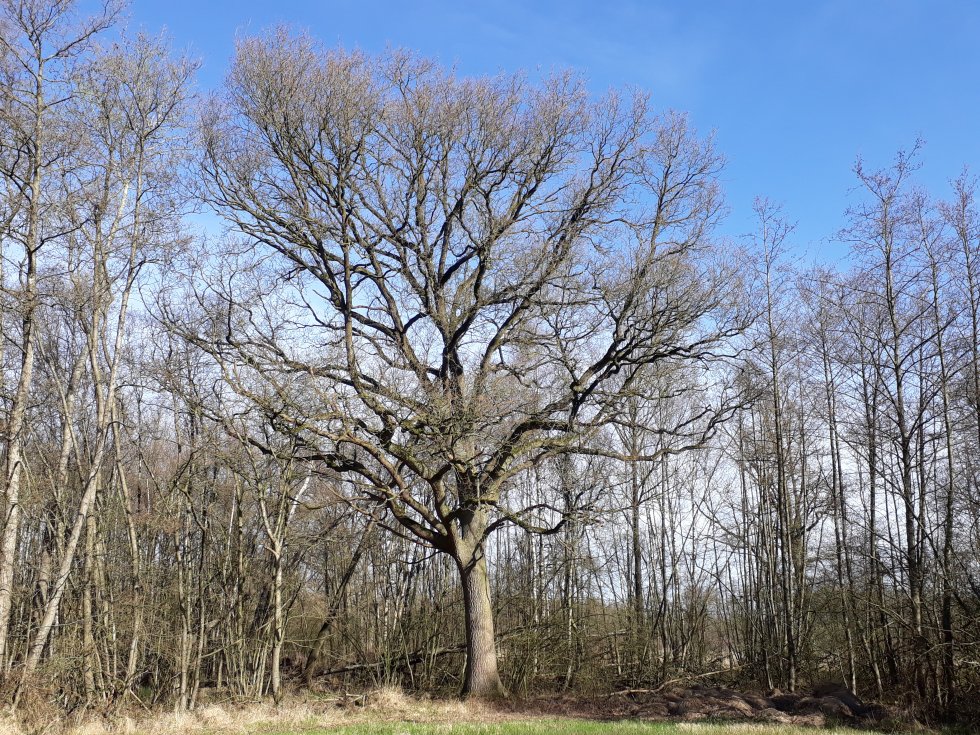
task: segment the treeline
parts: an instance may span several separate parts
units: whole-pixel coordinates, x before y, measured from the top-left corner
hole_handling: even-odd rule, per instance
[[[912,701],[925,713],[952,716],[973,706],[980,638],[980,224],[974,180],[965,173],[936,196],[917,187],[918,146],[879,171],[856,165],[858,191],[836,238],[852,246],[846,268],[811,268],[792,262],[792,226],[771,202],[757,201],[758,229],[751,241],[726,246],[713,232],[722,214],[719,154],[676,113],[654,114],[643,97],[593,99],[575,78],[459,78],[424,59],[396,51],[379,58],[320,47],[312,38],[280,31],[242,40],[223,88],[203,98],[192,93],[195,65],[156,39],[117,32],[115,6],[90,19],[53,0],[3,0],[0,22],[0,265],[2,504],[0,531],[0,672],[7,701],[99,706],[132,703],[190,708],[209,698],[280,698],[286,688],[384,684],[477,696],[647,688],[701,678],[761,689],[795,689],[833,678],[868,697]]]

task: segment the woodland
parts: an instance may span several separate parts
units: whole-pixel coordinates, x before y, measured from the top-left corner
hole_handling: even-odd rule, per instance
[[[792,218],[770,199],[757,199],[753,235],[724,238],[723,154],[680,113],[657,109],[644,94],[616,92],[597,98],[576,75],[463,77],[408,51],[372,55],[330,47],[303,33],[279,29],[241,38],[219,89],[196,88],[197,62],[172,50],[164,38],[122,32],[115,4],[90,17],[68,0],[2,0],[0,16],[0,692],[4,706],[193,708],[214,698],[280,701],[287,692],[391,685],[419,693],[490,699],[663,688],[672,683],[705,682],[762,692],[793,692],[831,681],[871,701],[902,702],[935,721],[975,717],[980,675],[980,223],[975,178],[963,168],[943,191],[926,191],[916,176],[929,151],[916,141],[882,167],[856,162],[852,206],[827,226],[849,250],[839,266],[805,264],[796,254]]]

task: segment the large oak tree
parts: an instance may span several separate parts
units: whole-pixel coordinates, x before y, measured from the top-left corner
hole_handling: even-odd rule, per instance
[[[423,59],[396,51],[375,58],[321,47],[307,38],[281,31],[241,41],[227,83],[203,115],[203,196],[229,224],[240,257],[225,257],[223,273],[201,297],[211,317],[192,325],[194,338],[218,357],[229,386],[264,409],[276,427],[297,437],[304,458],[337,474],[346,493],[373,500],[387,517],[387,528],[452,556],[460,575],[465,604],[467,648],[464,694],[500,696],[485,545],[490,533],[507,523],[547,532],[560,523],[560,512],[545,505],[510,507],[507,494],[517,475],[562,452],[611,452],[588,441],[595,428],[616,420],[645,365],[687,363],[707,369],[728,340],[743,328],[732,297],[732,279],[707,239],[722,207],[717,182],[720,159],[679,114],[653,115],[642,95],[590,99],[581,81],[562,75],[532,85],[524,77],[461,78]],[[719,417],[719,406],[707,405],[664,429],[698,442]]]

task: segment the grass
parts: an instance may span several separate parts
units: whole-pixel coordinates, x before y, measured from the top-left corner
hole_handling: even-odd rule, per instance
[[[395,689],[380,689],[356,699],[356,707],[348,699],[304,697],[291,698],[278,707],[267,702],[235,705],[214,703],[203,705],[191,712],[118,715],[113,718],[88,718],[76,724],[52,728],[52,722],[39,722],[21,727],[0,720],[0,735],[32,735],[36,733],[70,735],[873,735],[870,731],[844,728],[810,728],[776,723],[699,721],[693,722],[626,720],[611,721],[555,715],[546,711],[510,710],[474,701],[440,700],[410,697]]]
[[[529,720],[492,723],[464,723],[366,722],[337,727],[324,727],[259,730],[264,735],[816,735],[848,735],[859,731],[841,728],[820,730],[783,725],[700,723],[675,723],[628,721],[605,722],[577,719],[534,718]],[[866,730],[862,735],[870,735]]]

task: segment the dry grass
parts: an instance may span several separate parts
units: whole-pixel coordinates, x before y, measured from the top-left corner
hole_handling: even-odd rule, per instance
[[[287,699],[278,707],[270,703],[230,704],[209,704],[189,713],[127,714],[92,716],[81,722],[38,720],[25,724],[0,716],[0,735],[267,735],[551,735],[750,735],[799,735],[818,731],[787,725],[740,723],[727,725],[683,722],[654,722],[635,720],[601,721],[497,709],[485,703],[410,697],[396,689],[385,688],[360,696],[313,699],[308,696]],[[825,735],[851,733],[856,731],[819,729]]]
[[[482,703],[409,697],[396,688],[384,688],[363,695],[320,697],[288,697],[278,706],[271,703],[211,704],[201,706],[191,712],[173,713],[131,712],[99,715],[90,713],[82,720],[75,718],[67,720],[45,716],[39,712],[27,718],[15,719],[8,714],[0,714],[0,735],[178,735],[225,735],[251,733],[276,733],[336,730],[345,726],[369,726],[379,723],[406,721],[438,724],[514,720],[520,715],[496,712]]]
[[[439,724],[409,722],[382,722],[343,726],[338,729],[277,730],[275,735],[816,735],[817,730],[784,725],[769,725],[648,722],[631,720],[617,721],[602,721],[562,718],[532,718],[528,719],[498,722]],[[819,730],[828,735],[857,735],[853,730]]]

